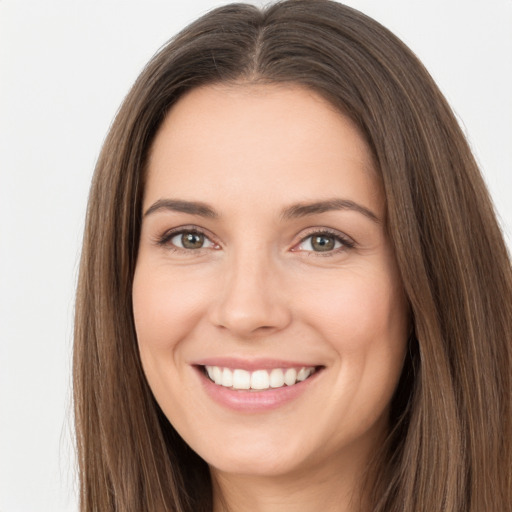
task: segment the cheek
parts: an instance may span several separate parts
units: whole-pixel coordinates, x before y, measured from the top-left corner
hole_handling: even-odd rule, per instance
[[[382,412],[389,401],[397,385],[403,364],[407,343],[407,334],[409,321],[407,302],[394,273],[387,268],[380,272],[365,271],[345,272],[342,279],[330,284],[326,282],[314,292],[314,288],[303,303],[304,311],[308,311],[309,324],[321,334],[324,340],[335,352],[334,364],[337,369],[336,383],[333,387],[339,395],[341,411],[345,405],[351,410],[361,411],[353,417],[365,416],[370,423]],[[361,408],[366,408],[363,416]]]
[[[189,275],[184,280],[183,273],[169,272],[169,268],[164,265],[160,266],[154,261],[141,259],[137,264],[132,291],[134,321],[142,366],[149,385],[158,403],[168,418],[180,418],[182,422],[187,410],[183,410],[179,391],[183,386],[184,371],[187,367],[184,363],[183,345],[182,341],[200,324],[205,307],[205,299],[208,295],[208,286],[204,279],[195,279]]]
[[[204,309],[207,292],[203,283],[180,280],[178,276],[169,274],[164,268],[160,273],[157,268],[142,264],[137,266],[134,278],[133,289],[133,312],[138,341],[141,353],[148,350],[153,351],[165,351],[172,348],[194,328]]]
[[[401,290],[397,285],[392,274],[381,272],[362,272],[355,270],[351,272],[346,272],[338,279],[319,281],[309,288],[309,293],[303,295],[301,307],[310,320],[331,342],[341,350],[351,352],[361,351],[369,345],[379,345],[385,342],[401,342],[407,329],[408,320],[406,300]]]

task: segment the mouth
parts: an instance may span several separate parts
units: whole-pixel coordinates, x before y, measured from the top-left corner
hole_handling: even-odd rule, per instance
[[[198,361],[194,361],[192,365],[195,369],[203,389],[208,397],[218,404],[237,413],[248,414],[266,413],[298,400],[304,395],[311,396],[312,390],[316,389],[327,366],[310,364],[305,361],[292,361],[264,358],[251,359],[231,357],[212,357]]]
[[[245,369],[208,365],[203,365],[199,368],[209,380],[218,386],[238,391],[263,391],[272,389],[276,389],[294,386],[308,379],[323,368],[322,366],[306,366],[282,368],[278,367],[274,368],[258,369],[251,371]]]

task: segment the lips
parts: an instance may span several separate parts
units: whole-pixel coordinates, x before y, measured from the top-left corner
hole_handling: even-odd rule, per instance
[[[217,385],[236,390],[253,390],[261,391],[271,389],[277,389],[286,386],[292,386],[309,378],[316,370],[316,366],[306,366],[282,368],[262,369],[258,369],[251,371],[240,368],[234,368],[212,365],[205,365],[204,369],[209,379]]]
[[[189,363],[195,370],[202,388],[213,401],[222,406],[241,413],[261,413],[281,407],[307,393],[307,390],[315,388],[315,383],[324,372],[325,366],[303,361],[289,361],[281,359],[257,358],[252,359],[228,357],[211,357],[193,361]]]

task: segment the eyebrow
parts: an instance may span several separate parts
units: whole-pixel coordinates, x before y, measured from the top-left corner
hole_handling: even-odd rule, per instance
[[[161,210],[167,210],[210,218],[218,218],[219,214],[211,207],[205,203],[200,202],[170,199],[160,199],[148,208],[144,214],[145,217]]]
[[[290,219],[303,217],[322,213],[330,211],[343,210],[350,210],[355,211],[365,216],[376,223],[381,223],[377,215],[369,209],[353,201],[344,199],[332,198],[334,199],[322,200],[324,201],[298,203],[283,210],[281,214],[281,218],[286,219]]]
[[[346,210],[350,210],[355,211],[365,216],[374,222],[381,223],[376,214],[369,209],[353,201],[344,199],[334,198],[333,199],[311,202],[296,203],[282,210],[280,217],[284,220],[299,218],[324,213],[329,211]],[[220,217],[219,213],[213,208],[207,204],[202,202],[171,199],[159,199],[144,212],[144,217],[162,210],[167,210],[216,219]]]

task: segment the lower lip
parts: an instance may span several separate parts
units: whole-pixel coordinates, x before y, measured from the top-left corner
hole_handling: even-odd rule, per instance
[[[259,390],[255,391],[245,390],[236,390],[215,384],[206,376],[201,368],[197,367],[197,369],[202,385],[209,397],[219,404],[233,410],[243,412],[264,412],[276,409],[294,400],[304,393],[314,384],[322,370],[318,370],[304,381],[295,384],[291,386],[285,386],[278,388],[270,388],[266,390]]]

